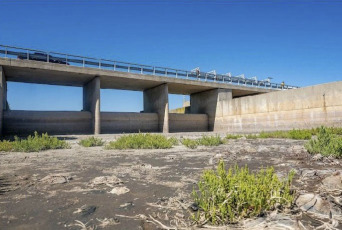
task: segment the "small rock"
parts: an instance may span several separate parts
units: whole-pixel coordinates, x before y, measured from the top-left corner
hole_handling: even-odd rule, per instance
[[[341,210],[333,205],[326,199],[316,194],[309,193],[307,194],[301,195],[297,198],[296,203],[296,204],[301,210],[315,214],[322,215],[328,218],[332,215],[341,215]]]
[[[68,174],[51,174],[53,175],[49,175],[41,179],[40,181],[45,183],[52,184],[61,184],[68,183],[71,179],[72,181],[72,177]]]
[[[90,181],[90,185],[93,187],[100,185],[106,185],[110,187],[114,187],[114,185],[120,184],[123,182],[120,179],[115,176],[99,176],[101,177],[97,177]]]
[[[312,159],[316,161],[322,161],[323,160],[323,156],[321,154],[317,154],[313,156]]]
[[[259,146],[257,150],[257,152],[269,152],[270,150],[270,149],[264,146]]]
[[[219,154],[217,154],[213,157],[217,158],[221,158],[219,159],[223,158],[223,154],[217,153]]]
[[[112,189],[109,193],[113,194],[120,195],[127,193],[130,191],[127,187],[116,187]]]
[[[198,211],[199,207],[197,203],[194,203],[190,205],[189,208],[193,211]]]
[[[322,180],[322,187],[326,190],[330,191],[337,190],[342,190],[342,176],[340,172],[337,172],[333,175],[329,176]]]

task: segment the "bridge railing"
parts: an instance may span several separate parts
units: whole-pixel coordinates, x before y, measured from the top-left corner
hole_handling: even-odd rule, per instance
[[[252,87],[275,89],[286,89],[299,88],[295,86],[285,85],[263,81],[233,76],[203,72],[190,71],[164,67],[160,67],[112,60],[94,58],[55,52],[50,52],[4,45],[0,45],[0,57],[15,59],[30,60],[54,63],[82,67],[95,68],[114,71],[127,72],[139,74],[152,75],[158,76],[178,78],[192,80],[221,83],[225,84],[242,85]]]

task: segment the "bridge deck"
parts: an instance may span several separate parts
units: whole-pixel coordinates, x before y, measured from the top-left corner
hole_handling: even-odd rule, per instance
[[[25,60],[4,58],[0,58],[0,66],[4,66],[3,67],[7,81],[44,84],[71,86],[82,86],[96,76],[99,76],[101,80],[101,89],[117,89],[141,91],[157,86],[164,83],[167,83],[169,88],[169,93],[174,94],[182,94],[186,95],[207,90],[220,88],[225,89],[232,89],[234,98],[235,97],[250,95],[274,91],[277,89],[251,87],[242,85],[225,84],[214,82],[208,82],[201,80],[194,80],[171,77],[165,77],[153,75],[130,73],[110,70],[81,67],[52,63],[29,60]]]

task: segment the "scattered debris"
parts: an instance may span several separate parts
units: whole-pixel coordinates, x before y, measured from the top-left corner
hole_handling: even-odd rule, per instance
[[[72,213],[76,214],[81,213],[83,217],[84,217],[88,216],[92,214],[96,211],[97,207],[95,206],[89,205],[91,206],[85,205],[81,206],[83,207],[77,209],[77,210]]]
[[[116,225],[120,223],[119,219],[115,217],[114,218],[110,218],[98,219],[99,218],[95,219],[101,223],[98,226],[98,227],[103,228],[107,228],[105,227]]]
[[[120,204],[120,208],[126,208],[124,209],[130,208],[134,206],[134,203],[132,202],[127,202],[125,203],[121,205]]]
[[[81,227],[81,230],[94,230],[97,228],[94,226],[87,226],[89,222],[88,222],[85,224],[82,222],[78,220],[75,220],[75,222],[78,222],[74,225],[77,226]]]

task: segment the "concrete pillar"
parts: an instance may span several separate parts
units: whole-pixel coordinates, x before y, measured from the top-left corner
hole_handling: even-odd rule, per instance
[[[7,108],[7,84],[4,71],[2,66],[0,66],[0,137],[3,133],[3,124],[4,124],[3,120],[3,116],[4,110],[8,109]]]
[[[144,90],[143,94],[144,106],[144,112],[149,113],[158,113],[158,123],[159,131],[164,133],[168,133],[169,131],[169,113],[168,92],[168,86],[167,84],[163,84],[156,87],[145,90]]]
[[[83,86],[83,110],[86,111],[90,111],[92,115],[92,123],[91,125],[92,129],[92,133],[96,134],[100,134],[101,132],[100,127],[101,129],[101,123],[100,125],[101,120],[100,115],[100,77],[96,77],[90,81]]]
[[[217,118],[221,118],[228,113],[228,108],[229,104],[232,99],[232,91],[228,89],[215,89],[193,94],[190,95],[190,114],[208,114],[208,131],[215,131],[219,130]]]

